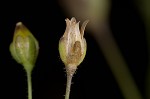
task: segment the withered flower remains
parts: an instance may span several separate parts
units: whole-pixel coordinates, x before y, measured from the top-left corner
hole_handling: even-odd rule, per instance
[[[66,29],[64,34],[61,38],[59,42],[59,51],[61,59],[65,65],[66,70],[67,74],[67,79],[66,90],[65,99],[69,99],[70,91],[71,84],[72,78],[76,70],[78,65],[82,62],[85,56],[87,47],[86,41],[84,37],[84,31],[86,26],[88,22],[88,20],[83,23],[81,27],[81,29],[79,29],[79,22],[76,22],[76,20],[74,17],[70,20],[68,19],[64,20],[66,21]]]
[[[73,17],[70,21],[68,18],[64,21],[66,21],[66,29],[64,34],[61,38],[59,42],[59,50],[60,56],[66,67],[67,66],[74,66],[75,69],[83,60],[85,56],[87,47],[85,38],[84,37],[84,31],[86,26],[88,22],[88,20],[83,23],[81,27],[81,29],[79,29],[79,23],[81,22],[76,22],[76,19]]]

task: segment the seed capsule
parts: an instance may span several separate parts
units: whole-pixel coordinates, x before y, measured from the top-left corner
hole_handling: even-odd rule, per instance
[[[61,59],[65,65],[66,66],[78,66],[83,60],[85,56],[87,47],[85,38],[83,37],[84,35],[84,31],[86,26],[88,22],[88,20],[83,23],[81,28],[79,31],[79,22],[76,22],[76,19],[74,17],[70,20],[68,19],[64,20],[66,21],[66,29],[64,34],[61,38],[59,42],[59,51]]]
[[[13,41],[10,45],[10,51],[12,56],[16,61],[24,66],[25,70],[29,71],[33,71],[32,70],[34,66],[38,55],[39,49],[39,45],[37,40],[36,39],[26,27],[20,22],[19,21],[16,25],[15,31],[14,34]]]

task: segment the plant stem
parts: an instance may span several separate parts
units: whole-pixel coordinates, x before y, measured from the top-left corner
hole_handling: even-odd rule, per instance
[[[69,66],[66,66],[67,77],[67,81],[66,84],[67,82],[66,87],[65,99],[69,99],[71,86],[72,78],[76,70],[76,68],[77,66],[72,65],[67,65]]]
[[[32,99],[32,83],[31,76],[31,72],[27,72],[27,77],[28,89],[28,99]]]
[[[116,79],[116,81],[117,81],[120,88],[125,99],[143,99],[143,98],[131,74],[127,64],[124,59],[115,41],[115,40],[112,35],[110,31],[108,26],[107,25],[103,27],[98,29],[93,30],[93,32],[96,32],[95,38],[97,39],[99,46],[100,46],[105,58],[106,58],[108,64],[113,74]]]
[[[145,85],[146,91],[146,98],[149,99],[150,99],[150,23],[147,23],[146,26],[147,37],[148,51],[148,65],[146,73],[146,85],[145,83],[146,87]],[[146,20],[146,22],[147,22],[147,21]],[[149,22],[149,21],[148,20],[148,22]]]
[[[71,86],[72,79],[72,75],[68,75],[67,73],[67,81],[66,90],[65,99],[69,99]]]

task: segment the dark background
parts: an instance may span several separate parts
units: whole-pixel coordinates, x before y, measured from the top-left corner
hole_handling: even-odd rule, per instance
[[[14,1],[0,1],[0,52],[1,52],[0,56],[1,86],[1,94],[5,96],[5,99],[13,98],[16,99],[27,99],[27,93],[26,74],[22,66],[12,59],[9,50],[9,46],[12,41],[14,31],[16,23],[20,21],[26,26],[27,26],[39,42],[40,49],[38,58],[35,67],[33,71],[32,79],[33,87],[33,99],[64,99],[66,78],[64,66],[59,56],[58,47],[58,42],[60,38],[63,34],[65,30],[66,25],[65,20],[68,16],[64,14],[64,12],[57,0],[49,1],[35,1],[37,2],[21,1],[18,2]],[[112,0],[112,7],[110,17],[110,24],[112,32],[123,55],[139,88],[144,96],[144,84],[147,61],[146,35],[143,22],[132,0]],[[73,79],[73,84],[71,90],[71,94],[70,99],[107,99],[111,97],[111,99],[123,99],[123,97],[116,81],[105,59],[94,38],[90,35],[89,31],[86,31],[85,36],[88,45],[87,52],[85,59],[78,69]]]

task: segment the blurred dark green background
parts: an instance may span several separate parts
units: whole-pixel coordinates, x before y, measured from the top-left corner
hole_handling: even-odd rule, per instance
[[[17,22],[22,21],[26,27],[28,27],[33,34],[39,42],[40,50],[36,65],[34,69],[32,77],[33,89],[33,99],[64,99],[66,78],[64,66],[60,59],[58,49],[58,42],[60,38],[63,34],[66,26],[65,22],[65,18],[71,18],[66,15],[57,0],[45,1],[25,1],[0,1],[0,49],[1,55],[0,53],[1,88],[1,94],[5,96],[5,99],[13,98],[16,99],[27,99],[27,91],[26,76],[22,66],[16,63],[12,58],[9,51],[9,45],[12,41],[15,25]],[[143,96],[145,92],[144,86],[145,74],[147,63],[147,58],[146,35],[144,23],[139,13],[137,8],[132,0],[112,0],[111,14],[109,20],[112,32],[115,39],[121,51],[138,86]],[[124,99],[116,81],[101,51],[98,46],[97,42],[89,32],[90,31],[86,31],[85,36],[88,45],[87,50],[87,54],[84,61],[79,67],[76,74],[74,75],[73,82],[70,99]]]

